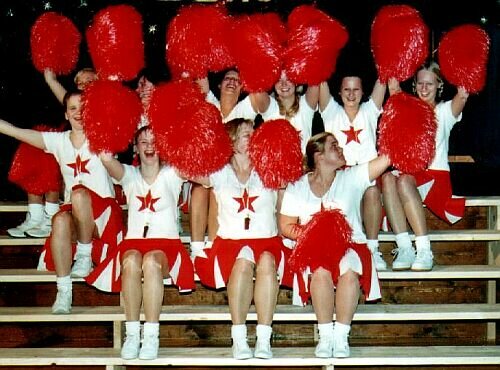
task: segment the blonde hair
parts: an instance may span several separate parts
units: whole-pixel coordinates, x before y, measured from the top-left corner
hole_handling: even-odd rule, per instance
[[[77,72],[74,78],[74,83],[77,84],[79,79],[81,78],[84,73],[91,73],[96,74],[95,70],[94,69],[89,67],[85,67]]]
[[[243,126],[244,125],[250,125],[252,128],[254,125],[254,121],[249,119],[239,118],[237,118],[227,122],[224,126],[230,138],[233,143],[237,140],[238,136],[238,134]]]
[[[310,138],[307,144],[306,149],[306,164],[308,171],[312,171],[316,168],[315,157],[315,153],[324,153],[326,140],[330,136],[334,137],[333,133],[327,132],[323,132],[315,135]]]
[[[441,97],[444,87],[444,81],[441,73],[439,64],[434,61],[428,61],[418,69],[414,76],[412,84],[413,92],[416,93],[417,78],[418,72],[422,71],[422,70],[426,71],[431,72],[436,76],[436,80],[438,84],[437,91],[437,98]]]
[[[299,96],[296,92],[294,96],[294,101],[291,107],[288,109],[282,104],[281,100],[277,94],[276,96],[276,100],[278,104],[280,115],[285,116],[286,119],[289,119],[296,115],[299,109],[299,100],[300,102]]]

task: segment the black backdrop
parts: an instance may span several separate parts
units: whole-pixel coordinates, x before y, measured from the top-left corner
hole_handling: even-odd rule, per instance
[[[488,83],[483,92],[470,98],[464,113],[463,122],[456,126],[452,134],[450,145],[451,154],[472,155],[478,163],[475,171],[497,171],[500,166],[500,87],[498,70],[500,59],[500,0],[476,0],[465,5],[461,5],[453,0],[418,0],[410,1],[366,0],[351,1],[339,0],[308,1],[290,0],[272,0],[268,2],[234,0],[226,3],[231,13],[249,13],[259,11],[276,11],[285,18],[295,6],[306,3],[313,3],[339,20],[348,28],[350,39],[338,60],[337,75],[341,75],[344,68],[355,69],[363,76],[367,92],[376,77],[370,50],[369,41],[371,23],[376,12],[382,5],[407,3],[419,10],[432,32],[432,45],[434,49],[442,33],[457,25],[470,22],[482,25],[489,33],[492,41],[488,73]],[[29,47],[29,36],[31,26],[37,18],[46,11],[56,11],[70,17],[83,34],[95,13],[108,5],[125,3],[133,5],[143,16],[147,67],[155,81],[167,80],[169,75],[165,62],[165,30],[169,20],[174,16],[180,6],[192,1],[157,1],[153,0],[135,1],[93,0],[1,0],[0,5],[0,117],[22,127],[31,127],[35,124],[46,123],[56,124],[63,121],[61,108],[44,82],[43,77],[32,65]],[[12,156],[18,144],[12,139],[0,136],[0,199],[24,199],[24,193],[6,181]],[[78,68],[92,65],[84,41],[82,43]],[[457,188],[466,183],[466,176],[455,166],[454,184]],[[71,86],[73,76],[59,78],[64,86]],[[445,98],[451,96],[453,88],[448,86],[445,90]],[[330,81],[336,89],[335,75]],[[156,32],[150,32],[151,25],[156,28]],[[473,189],[468,188],[464,191],[471,193]],[[488,188],[486,192],[495,191]]]

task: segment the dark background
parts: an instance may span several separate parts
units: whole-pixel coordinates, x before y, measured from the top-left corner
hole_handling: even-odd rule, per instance
[[[334,92],[338,88],[336,78],[347,70],[356,72],[363,77],[366,93],[370,91],[376,76],[370,49],[370,29],[373,18],[380,7],[387,4],[408,4],[419,10],[431,31],[431,50],[435,50],[443,33],[460,24],[469,23],[479,24],[489,33],[491,40],[487,82],[483,92],[470,97],[464,112],[462,122],[454,128],[450,142],[450,154],[461,155],[470,155],[476,160],[475,164],[452,164],[452,177],[455,193],[467,195],[489,195],[500,194],[500,183],[497,179],[500,172],[500,79],[498,69],[500,65],[500,0],[477,0],[464,3],[451,0],[417,0],[413,1],[363,0],[336,0],[300,1],[274,0],[267,2],[234,0],[226,4],[231,14],[273,11],[279,13],[284,19],[296,5],[313,3],[343,23],[349,30],[349,42],[340,55],[337,66],[337,72],[330,81]],[[0,0],[0,117],[18,126],[29,127],[41,123],[56,125],[64,120],[61,107],[44,82],[42,74],[35,70],[31,62],[29,43],[30,29],[35,20],[46,11],[56,11],[70,18],[83,34],[96,12],[111,4],[132,4],[143,16],[146,65],[151,79],[155,82],[169,79],[169,74],[165,61],[165,33],[168,22],[177,12],[180,6],[192,1],[154,1],[74,0]],[[0,200],[25,199],[24,193],[6,180],[13,154],[18,144],[15,140],[0,135]],[[83,40],[77,69],[92,65],[85,42]],[[72,86],[73,75],[58,78],[65,87]],[[446,86],[443,98],[450,98],[456,90],[451,86]],[[150,32],[150,26],[156,26],[156,32]],[[402,86],[409,91],[407,83]]]

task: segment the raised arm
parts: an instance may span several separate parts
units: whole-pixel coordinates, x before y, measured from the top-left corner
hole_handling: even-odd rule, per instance
[[[204,77],[204,78],[197,79],[195,80],[196,84],[200,87],[201,92],[205,95],[208,94],[210,88],[209,86],[209,82],[208,77]]]
[[[369,176],[370,182],[374,180],[384,173],[391,163],[390,158],[386,155],[381,155],[374,159],[369,162],[368,167],[369,172]]]
[[[305,95],[306,100],[310,108],[314,110],[317,110],[320,96],[320,85],[312,85],[307,88]]]
[[[371,94],[371,98],[379,110],[382,106],[384,101],[386,90],[386,84],[383,84],[377,79],[375,83]]]
[[[451,105],[452,113],[456,119],[460,114],[461,114],[467,101],[469,94],[463,87],[459,87],[458,86],[456,95],[453,97]]]
[[[45,69],[44,73],[44,77],[46,82],[53,93],[57,99],[62,105],[63,103],[63,99],[67,91],[63,86],[57,79],[55,73],[51,70],[49,69]]]
[[[123,164],[119,162],[116,158],[115,159],[112,153],[102,152],[98,155],[101,161],[111,177],[119,182],[123,178],[125,170]]]
[[[401,89],[399,81],[395,78],[392,78],[394,77],[388,79],[388,84],[387,82],[389,93],[391,96],[401,91]]]
[[[324,111],[324,110],[327,106],[330,100],[331,95],[328,83],[325,81],[319,85],[319,107],[320,111]]]
[[[4,120],[0,119],[0,133],[11,137],[31,145],[40,149],[44,150],[46,149],[44,141],[41,132],[35,130],[19,128]]]

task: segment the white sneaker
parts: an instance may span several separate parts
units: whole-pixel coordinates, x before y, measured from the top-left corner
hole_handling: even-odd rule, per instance
[[[315,356],[321,358],[331,358],[333,354],[333,349],[334,345],[333,338],[329,337],[330,338],[320,338],[319,342],[316,347],[315,350]]]
[[[406,270],[410,269],[415,259],[415,252],[413,248],[398,248],[394,249],[392,253],[395,254],[395,258],[393,262],[392,269],[397,271],[400,270]]]
[[[159,339],[157,335],[146,335],[143,339],[141,349],[140,347],[139,355],[139,359],[144,360],[152,360],[157,358],[158,356],[159,344]]]
[[[422,250],[417,250],[417,255],[412,265],[411,266],[411,270],[416,271],[428,271],[432,270],[433,266],[433,255],[431,250],[425,249],[420,249]]]
[[[375,263],[376,270],[379,271],[383,271],[387,270],[387,265],[385,261],[382,257],[382,253],[377,250],[378,251],[372,252],[373,259]]]
[[[349,357],[350,355],[350,350],[348,342],[348,335],[340,335],[336,333],[335,332],[334,336],[333,357],[338,358],[342,358]]]
[[[121,357],[122,359],[129,360],[137,358],[139,354],[140,344],[140,334],[138,333],[135,335],[127,335],[121,350]]]
[[[255,347],[254,356],[254,357],[264,359],[270,359],[274,356],[273,355],[271,348],[270,341],[268,340],[261,340],[257,339]]]
[[[232,353],[233,351],[233,358],[239,360],[249,359],[253,357],[253,354],[246,340],[242,340],[238,341],[233,340]]]
[[[71,312],[72,298],[72,291],[71,289],[67,289],[61,290],[58,289],[55,302],[52,306],[52,313],[55,314],[68,314]]]
[[[44,217],[43,221],[40,223],[38,227],[33,228],[26,231],[26,234],[32,237],[39,238],[46,238],[50,236],[52,223],[51,222],[51,218],[45,217]]]
[[[75,260],[75,261],[71,270],[71,277],[74,277],[83,278],[88,276],[92,269],[92,261],[90,257],[80,257]]]
[[[26,219],[19,225],[16,227],[7,229],[7,232],[10,236],[19,238],[23,238],[27,236],[26,233],[29,230],[37,227],[42,223],[43,219],[41,220],[33,220],[30,215],[30,213],[27,213]]]

